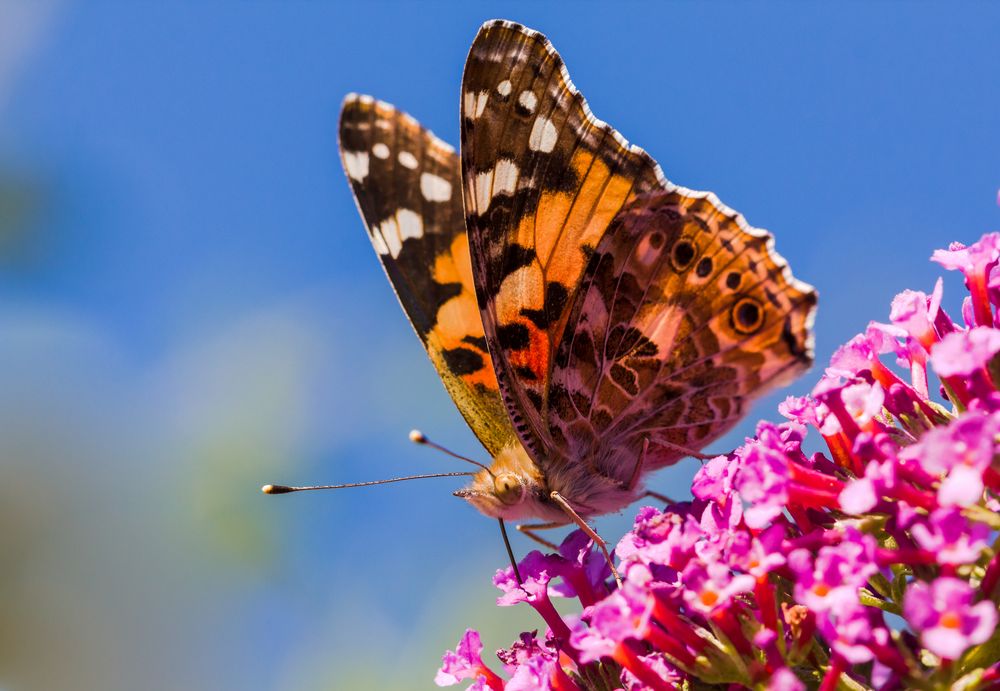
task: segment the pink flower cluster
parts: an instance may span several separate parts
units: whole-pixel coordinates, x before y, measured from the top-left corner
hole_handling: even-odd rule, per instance
[[[485,665],[478,633],[468,630],[455,652],[448,652],[435,681],[442,686],[471,680],[473,690],[669,689],[710,686],[733,688],[804,689],[1000,688],[1000,634],[997,630],[1000,564],[1000,459],[997,455],[1000,426],[1000,232],[967,247],[956,243],[931,258],[947,269],[961,271],[968,291],[958,323],[943,310],[940,279],[931,294],[907,290],[893,299],[889,323],[874,323],[838,350],[810,396],[788,399],[778,408],[787,422],[760,422],[755,437],[730,454],[707,461],[692,481],[693,500],[660,509],[644,506],[616,549],[624,586],[615,589],[607,564],[581,532],[571,533],[556,554],[530,553],[519,565],[521,584],[510,567],[496,574],[500,606],[527,602],[547,624],[545,634],[525,633],[511,648],[497,652],[504,676]],[[578,615],[561,615],[552,604],[553,597],[575,597],[583,608]],[[808,439],[818,451],[806,451],[809,428],[823,440]]]

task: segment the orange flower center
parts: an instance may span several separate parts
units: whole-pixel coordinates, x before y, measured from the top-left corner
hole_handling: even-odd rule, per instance
[[[815,594],[821,597],[825,597],[830,591],[830,587],[825,583],[821,582],[814,586],[813,590]]]
[[[943,627],[951,629],[958,629],[961,625],[960,617],[955,612],[945,612],[940,619],[940,623]]]
[[[703,605],[707,607],[711,607],[718,602],[719,598],[718,594],[713,591],[707,590],[700,593],[700,599]]]

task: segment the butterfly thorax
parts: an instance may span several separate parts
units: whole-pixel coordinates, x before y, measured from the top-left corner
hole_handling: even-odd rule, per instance
[[[540,520],[548,522],[567,522],[567,516],[564,510],[551,499],[552,491],[559,492],[581,516],[597,515],[619,510],[635,501],[639,493],[638,488],[627,488],[619,480],[592,474],[579,478],[579,470],[586,464],[570,463],[555,468],[546,475],[521,444],[506,446],[497,454],[489,470],[483,470],[476,474],[469,486],[455,493],[468,501],[484,515],[507,520]]]

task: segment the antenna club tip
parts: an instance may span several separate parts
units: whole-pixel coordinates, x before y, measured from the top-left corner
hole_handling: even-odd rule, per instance
[[[287,493],[293,491],[290,487],[279,485],[266,484],[260,490],[265,494],[271,495]]]
[[[415,429],[410,431],[409,436],[409,440],[414,443],[419,444],[423,444],[427,443],[427,437],[419,430]]]

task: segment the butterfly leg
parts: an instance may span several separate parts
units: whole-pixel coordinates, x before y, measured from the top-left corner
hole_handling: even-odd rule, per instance
[[[629,491],[634,489],[640,478],[646,455],[648,450],[649,442],[648,437],[643,439],[643,446],[629,480],[623,488]]]
[[[675,449],[681,452],[686,456],[694,458],[702,461],[706,461],[716,457],[721,454],[707,455],[689,448],[660,439],[657,444]]]
[[[516,529],[531,539],[550,550],[554,551],[558,551],[558,546],[551,542],[537,535],[534,531],[551,529],[566,526],[567,522],[549,522],[545,523],[517,525]]]
[[[622,581],[607,548],[607,544],[585,520],[576,512],[565,498],[558,491],[552,491],[550,497],[584,533],[588,535],[601,550],[607,561],[618,586],[622,588]]]

